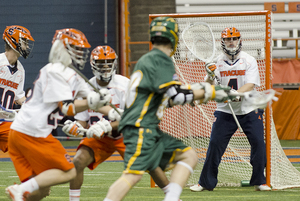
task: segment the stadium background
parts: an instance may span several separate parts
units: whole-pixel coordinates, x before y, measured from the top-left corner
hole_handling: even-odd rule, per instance
[[[19,58],[26,70],[25,89],[30,88],[39,71],[48,61],[48,55],[55,30],[69,27],[81,30],[87,37],[92,47],[91,50],[98,45],[109,45],[114,48],[119,56],[119,72],[124,75],[124,68],[128,68],[130,73],[134,67],[134,63],[138,58],[149,50],[148,44],[128,45],[128,52],[124,54],[124,34],[122,29],[124,26],[124,17],[127,12],[129,34],[127,40],[131,42],[148,41],[149,37],[148,32],[148,15],[151,14],[185,12],[216,12],[258,10],[263,10],[266,2],[283,2],[279,0],[258,0],[246,1],[238,0],[233,3],[219,0],[206,1],[188,0],[166,0],[162,1],[156,0],[87,0],[83,1],[77,0],[54,0],[46,1],[32,0],[28,1],[18,0],[13,1],[7,0],[0,1],[0,31],[5,29],[7,25],[22,25],[30,30],[35,42],[31,58],[25,59]],[[273,104],[274,114],[274,118],[278,135],[280,139],[300,139],[300,104],[298,100],[300,96],[299,90],[280,90],[286,99],[281,98],[280,102]],[[282,3],[284,4],[281,13],[274,15],[275,19],[275,31],[272,38],[294,38],[299,36],[300,24],[300,17],[299,13],[289,13],[289,2],[297,3],[297,0],[291,0]],[[291,60],[281,60],[273,63],[277,70],[274,75],[274,79],[277,83],[273,81],[279,89],[281,83],[297,83],[288,88],[299,89],[300,78],[297,76],[300,70],[299,58]],[[273,55],[279,55],[279,57],[286,53],[294,55],[295,53],[294,46],[290,49],[288,41],[282,41],[282,46],[279,47],[280,42],[274,42]],[[88,62],[83,72],[88,78],[93,76]],[[0,39],[0,44],[3,48],[0,52],[4,51],[4,41]],[[105,23],[107,23],[107,35],[105,35]],[[128,11],[123,8],[126,3],[128,7]],[[281,9],[276,9],[274,13],[278,12]],[[292,100],[294,104],[289,104]],[[127,55],[129,59],[125,60]]]

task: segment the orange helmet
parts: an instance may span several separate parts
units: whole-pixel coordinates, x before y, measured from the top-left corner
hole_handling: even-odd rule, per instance
[[[112,75],[113,75],[117,67],[117,57],[118,59],[116,52],[109,46],[97,46],[91,53],[90,60],[91,68],[93,72],[94,75],[100,80],[105,81],[103,82],[108,82],[112,79]]]
[[[17,52],[26,59],[29,55],[33,48],[34,42],[34,40],[29,31],[29,30],[24,27],[17,25],[13,25],[11,26],[7,26],[5,30],[4,29],[3,37],[4,41],[14,50]]]
[[[223,30],[221,34],[221,45],[223,50],[225,54],[232,56],[232,60],[236,54],[237,55],[240,52],[242,47],[241,36],[240,31],[234,27],[228,27]],[[236,47],[230,47],[226,46],[225,42],[226,41],[224,40],[229,38],[233,40],[238,40]]]
[[[78,68],[82,70],[84,69],[84,66],[87,60],[89,52],[88,48],[92,47],[91,46],[88,42],[88,41],[84,34],[80,31],[76,29],[70,28],[64,28],[66,29],[56,30],[56,32],[54,36],[52,42],[53,44],[55,40],[61,40],[64,44],[64,45],[71,57],[73,65]]]

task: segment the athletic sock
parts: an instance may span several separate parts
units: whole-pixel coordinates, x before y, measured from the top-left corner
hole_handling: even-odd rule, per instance
[[[69,189],[69,201],[80,201],[80,194],[81,190],[79,189]]]
[[[22,188],[25,193],[26,191],[30,193],[39,189],[39,186],[35,179],[36,178],[31,178],[31,179],[19,185],[22,187]]]
[[[169,190],[169,184],[163,188],[162,189],[165,195]]]
[[[179,184],[175,183],[170,183],[168,186],[168,190],[165,197],[164,201],[178,201],[182,191],[182,187]]]
[[[106,198],[102,201],[113,201],[110,199]]]

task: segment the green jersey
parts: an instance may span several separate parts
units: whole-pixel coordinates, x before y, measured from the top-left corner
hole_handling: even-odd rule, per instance
[[[180,84],[177,78],[174,65],[170,57],[161,51],[155,48],[141,57],[137,63],[131,77],[125,104],[125,110],[119,125],[119,132],[126,126],[145,127],[149,127],[153,128],[157,127],[163,116],[163,114],[168,102],[168,98],[165,92],[168,87],[175,84]]]

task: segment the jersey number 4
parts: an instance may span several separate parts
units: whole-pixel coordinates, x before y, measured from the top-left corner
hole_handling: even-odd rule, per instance
[[[238,90],[238,85],[236,77],[235,79],[230,79],[228,83],[228,86],[232,88],[233,89]]]

